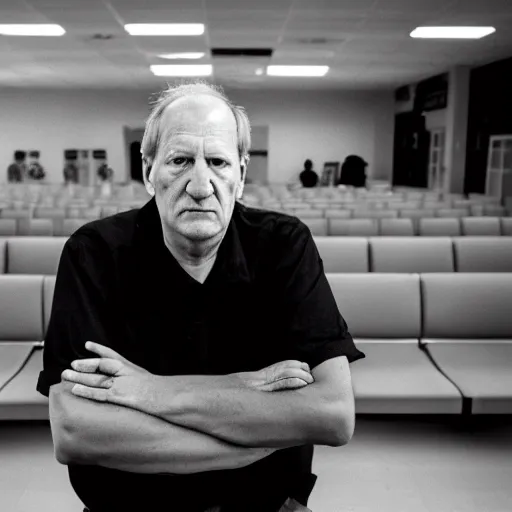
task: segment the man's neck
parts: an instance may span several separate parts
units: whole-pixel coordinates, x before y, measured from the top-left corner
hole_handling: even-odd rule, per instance
[[[181,236],[176,237],[171,235],[164,230],[164,241],[167,248],[171,253],[183,269],[192,277],[201,283],[204,283],[214,265],[219,247],[223,237],[221,235],[204,241],[192,241]]]

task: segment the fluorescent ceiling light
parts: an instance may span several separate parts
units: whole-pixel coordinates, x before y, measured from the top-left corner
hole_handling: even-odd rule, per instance
[[[158,55],[158,57],[166,59],[199,59],[204,57],[205,53],[203,52],[186,52],[182,53],[174,53],[162,54]]]
[[[60,25],[52,24],[0,24],[0,35],[21,36],[62,36],[66,31]]]
[[[296,66],[290,65],[291,66],[282,65],[272,65],[267,67],[267,74],[271,76],[313,76],[317,77],[319,76],[323,76],[329,71],[329,66]]]
[[[496,31],[494,27],[480,27],[476,26],[472,27],[456,26],[452,27],[447,26],[443,27],[418,27],[410,33],[410,36],[414,38],[429,38],[452,39],[479,39],[495,32]]]
[[[204,24],[160,24],[128,24],[124,26],[125,30],[131,35],[136,36],[187,36],[202,35],[204,32]]]
[[[153,73],[157,76],[208,76],[212,74],[212,64],[206,64],[204,65],[151,65],[150,68]]]

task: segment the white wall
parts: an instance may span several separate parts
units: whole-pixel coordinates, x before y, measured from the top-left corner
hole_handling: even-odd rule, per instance
[[[369,162],[368,175],[382,179],[391,178],[394,111],[392,92],[260,91],[246,91],[236,90],[227,92],[235,102],[245,106],[254,125],[269,125],[269,181],[286,182],[301,170],[305,159],[312,158],[316,170],[320,172],[325,161],[343,161],[348,154],[359,154]],[[0,90],[0,181],[6,181],[6,170],[15,149],[41,149],[41,162],[47,171],[48,181],[62,182],[63,152],[64,148],[105,148],[108,153],[109,164],[114,168],[116,181],[124,181],[129,173],[124,144],[123,125],[135,128],[143,126],[148,113],[148,93],[120,91],[49,91],[24,89],[20,90]]]

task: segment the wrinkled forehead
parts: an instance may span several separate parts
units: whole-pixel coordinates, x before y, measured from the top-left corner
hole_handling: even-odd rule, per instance
[[[218,138],[237,141],[237,129],[236,120],[230,108],[225,102],[218,98],[205,95],[181,97],[166,107],[161,118],[161,134],[164,140],[174,136],[182,134]]]

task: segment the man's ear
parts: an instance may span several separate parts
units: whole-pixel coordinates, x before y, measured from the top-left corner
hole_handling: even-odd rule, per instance
[[[147,158],[143,158],[142,160],[143,166],[143,178],[145,187],[148,193],[153,197],[155,194],[155,190],[153,185],[151,181],[152,175],[151,177],[152,165]]]
[[[239,200],[242,198],[247,173],[248,157],[244,157],[241,162],[240,166],[241,174],[241,179],[239,184],[238,187],[236,195],[236,199]]]

